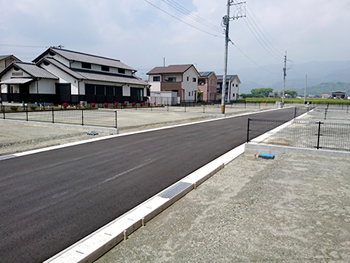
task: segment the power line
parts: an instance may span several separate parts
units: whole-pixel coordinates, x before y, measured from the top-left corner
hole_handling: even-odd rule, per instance
[[[190,23],[184,21],[175,16],[164,10],[155,5],[147,0],[143,0],[154,7],[170,16],[183,23],[189,26],[202,32],[215,37],[222,38],[224,37],[217,35],[214,34],[201,29],[195,26],[190,24]]]
[[[162,1],[170,6],[183,14],[184,14],[192,19],[205,26],[219,32],[222,32],[222,28],[210,22],[195,14],[191,11],[187,9],[179,4],[172,0],[162,0]]]
[[[277,74],[272,72],[261,66],[248,56],[235,44],[230,40],[229,40],[232,45],[236,47],[239,52],[241,53],[253,63],[260,68],[269,73],[274,75],[278,75]]]
[[[0,46],[11,47],[18,47],[33,48],[48,48],[48,46],[42,46],[26,45],[22,45],[8,44],[4,44],[0,43]]]

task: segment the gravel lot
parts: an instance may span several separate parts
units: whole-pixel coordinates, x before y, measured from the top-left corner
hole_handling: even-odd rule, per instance
[[[301,153],[277,155],[274,160],[261,159],[247,154],[239,157],[211,178],[149,222],[146,226],[138,230],[98,260],[97,263],[112,262],[350,262],[350,177],[349,166],[350,154],[343,157],[308,155]],[[0,122],[1,135],[0,140],[0,154],[4,154],[73,141],[94,138],[86,135],[86,131],[74,129],[58,129],[54,127],[45,127],[34,125],[23,125]],[[97,136],[107,136],[109,133],[101,133]],[[154,122],[154,127],[161,125]]]
[[[349,158],[334,158],[305,155],[278,155],[275,160],[266,160],[243,154],[195,190],[190,193],[152,220],[144,227],[131,234],[128,240],[122,242],[97,261],[98,263],[115,262],[350,262],[350,180],[348,168]]]

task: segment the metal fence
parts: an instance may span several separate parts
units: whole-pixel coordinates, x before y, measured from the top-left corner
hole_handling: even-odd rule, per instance
[[[67,109],[59,110],[52,108],[53,109],[48,109],[36,111],[32,111],[27,109],[24,109],[20,111],[9,111],[2,109],[1,112],[1,118],[6,119],[26,121],[46,122],[53,123],[59,123],[92,126],[110,127],[117,128],[117,110],[110,110],[102,111],[104,110],[81,109]]]
[[[293,120],[292,123],[263,142],[264,143],[288,146],[306,148],[326,149],[337,150],[350,151],[350,123],[330,121],[317,121],[302,119],[298,120]],[[270,130],[284,122],[282,122],[267,120],[253,120],[249,119],[248,123],[247,142],[256,137],[262,131]]]

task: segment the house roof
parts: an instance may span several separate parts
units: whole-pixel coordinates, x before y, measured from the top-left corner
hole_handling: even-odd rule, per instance
[[[216,74],[212,71],[208,71],[204,72],[199,72],[201,78],[202,77],[208,77],[213,74]]]
[[[75,78],[79,80],[91,80],[118,83],[122,83],[134,85],[148,85],[148,83],[133,76],[121,76],[115,74],[101,73],[82,71],[75,71],[61,63],[53,58],[49,57],[47,57],[38,62],[38,64],[45,63],[50,63]]]
[[[12,57],[17,60],[20,61],[22,61],[13,55],[0,55],[0,61],[3,60],[7,59],[11,57]]]
[[[52,64],[63,71],[75,78],[79,80],[85,79],[84,78],[84,77],[78,73],[53,58],[49,57],[45,57],[47,58],[44,58],[37,63],[39,65],[42,63],[48,63]]]
[[[148,86],[149,84],[145,81],[135,77],[120,76],[107,74],[102,74],[86,72],[80,72],[78,73],[84,77],[84,79],[89,80],[101,81],[126,84],[137,85],[141,85],[145,86],[146,85]]]
[[[183,73],[187,71],[190,67],[194,67],[198,74],[199,75],[198,71],[196,69],[193,65],[194,64],[186,64],[182,65],[170,65],[166,67],[156,67],[147,73],[149,75],[159,74],[174,73]]]
[[[31,63],[19,62],[15,62],[13,63],[3,71],[0,73],[0,77],[10,70],[10,69],[15,68],[19,69],[28,74],[32,77],[35,78],[54,79],[58,79],[58,77],[52,74],[44,69],[40,67],[35,64]]]
[[[119,60],[88,54],[59,48],[54,47],[50,47],[39,56],[32,61],[36,63],[40,61],[43,57],[50,53],[57,54],[63,57],[72,62],[76,61],[78,62],[82,62],[100,65],[108,66],[112,67],[125,69],[133,71],[137,71],[123,63]]]

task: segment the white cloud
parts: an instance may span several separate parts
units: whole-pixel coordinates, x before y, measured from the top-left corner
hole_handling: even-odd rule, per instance
[[[173,1],[192,11],[194,16],[198,16],[206,20],[199,22],[166,4],[161,0],[147,0],[177,18],[176,19],[161,11],[143,0],[95,0],[16,0],[10,1],[0,0],[2,18],[0,22],[0,44],[7,44],[12,46],[0,45],[0,54],[13,54],[25,60],[31,60],[42,52],[47,46],[60,44],[70,49],[120,59],[125,63],[139,70],[140,75],[152,68],[163,64],[163,58],[166,57],[166,64],[195,63],[199,70],[223,70],[224,40],[211,34],[222,36],[221,21],[226,12],[226,1],[199,0],[185,1]],[[288,57],[298,63],[316,60],[350,60],[348,28],[350,4],[348,0],[329,1],[323,0],[301,0],[275,1],[271,0],[259,1],[247,0],[247,17],[230,22],[230,37],[239,49],[260,65],[283,63],[284,50],[288,50]],[[231,44],[229,50],[229,71],[244,67],[254,67],[256,66]],[[41,48],[16,47],[16,45],[41,46]],[[253,34],[264,35],[266,39],[259,37],[260,43]],[[208,32],[208,34],[193,28],[197,27]],[[231,14],[235,13],[235,6],[231,6]],[[189,26],[177,19],[183,20],[194,27]],[[210,23],[210,27],[203,25]],[[261,47],[265,42],[265,48]]]

